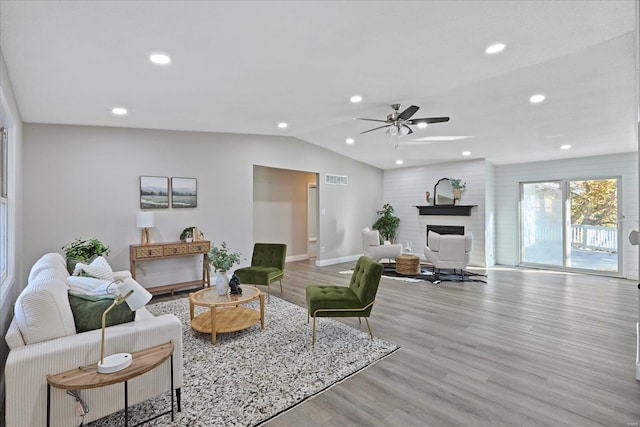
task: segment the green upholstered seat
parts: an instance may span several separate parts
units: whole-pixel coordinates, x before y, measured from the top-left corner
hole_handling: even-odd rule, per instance
[[[306,299],[308,310],[308,318],[313,316],[313,324],[312,343],[315,343],[315,327],[316,317],[364,317],[371,337],[373,336],[368,320],[372,309],[383,270],[383,266],[367,257],[361,256],[358,260],[351,278],[349,287],[341,286],[310,286],[306,288]]]
[[[266,285],[268,290],[268,296],[270,293],[269,284],[277,280],[280,282],[281,294],[282,292],[282,279],[284,275],[286,255],[286,244],[274,243],[255,243],[250,267],[245,267],[235,270],[234,274],[236,274],[241,284]]]

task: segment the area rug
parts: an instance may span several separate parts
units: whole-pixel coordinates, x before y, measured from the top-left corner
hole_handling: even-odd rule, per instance
[[[437,278],[432,271],[421,266],[419,274],[407,275],[397,273],[395,269],[395,264],[384,264],[383,275],[384,277],[405,282],[416,282],[427,281],[437,285],[438,284],[449,281],[454,282],[478,282],[487,283],[484,279],[486,275],[474,273],[465,270],[464,279],[462,275],[452,270],[442,270]],[[340,271],[339,274],[353,274],[353,270],[347,270],[345,271]]]
[[[421,267],[419,274],[408,275],[400,274],[395,271],[395,264],[384,264],[383,276],[388,278],[405,282],[417,282],[426,281],[433,282],[436,280],[434,276],[431,271]],[[353,270],[347,270],[345,271],[340,271],[339,274],[353,274]]]
[[[189,322],[189,304],[187,298],[153,304],[146,306],[155,315],[172,313],[179,317],[183,326],[183,365],[182,410],[172,423],[168,414],[144,425],[157,426],[252,426],[260,425],[349,377],[398,350],[398,346],[377,338],[371,340],[366,328],[357,329],[328,318],[317,319],[315,347],[311,345],[312,325],[307,323],[307,314],[305,309],[271,295],[269,303],[265,303],[265,329],[261,331],[259,323],[243,331],[217,335],[217,344],[212,347],[210,335],[192,331]],[[131,407],[129,425],[133,425],[170,407],[170,394],[166,394]],[[124,425],[123,411],[90,423],[95,427]]]

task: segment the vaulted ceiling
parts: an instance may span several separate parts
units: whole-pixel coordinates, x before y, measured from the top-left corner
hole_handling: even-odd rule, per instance
[[[32,122],[292,136],[383,169],[399,167],[394,161],[402,159],[407,166],[480,158],[502,164],[637,151],[637,1],[116,1],[0,1],[0,6],[0,42],[23,121]],[[430,125],[398,140],[380,130],[360,135],[378,123],[354,120],[358,117],[385,119],[394,103],[421,107],[415,117],[450,116],[450,122]],[[170,65],[152,65],[148,55],[159,52],[171,56]],[[507,46],[500,54],[488,55],[484,49],[499,41]],[[118,105],[128,109],[127,116],[114,116],[110,110]],[[538,105],[528,102],[533,94],[545,94],[546,100]],[[468,137],[451,141],[427,141],[425,137]],[[362,95],[361,103],[350,103],[351,95]],[[279,122],[289,123],[286,129],[277,128]],[[558,148],[568,143],[570,151]]]

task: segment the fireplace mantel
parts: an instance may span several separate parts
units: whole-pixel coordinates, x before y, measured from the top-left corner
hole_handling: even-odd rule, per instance
[[[470,216],[472,208],[478,205],[419,205],[415,206],[419,211],[419,215],[438,215],[461,216]]]

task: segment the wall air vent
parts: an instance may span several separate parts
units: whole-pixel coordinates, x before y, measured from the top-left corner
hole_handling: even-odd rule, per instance
[[[325,174],[325,182],[326,184],[337,185],[348,185],[348,176],[337,175],[331,174]]]

